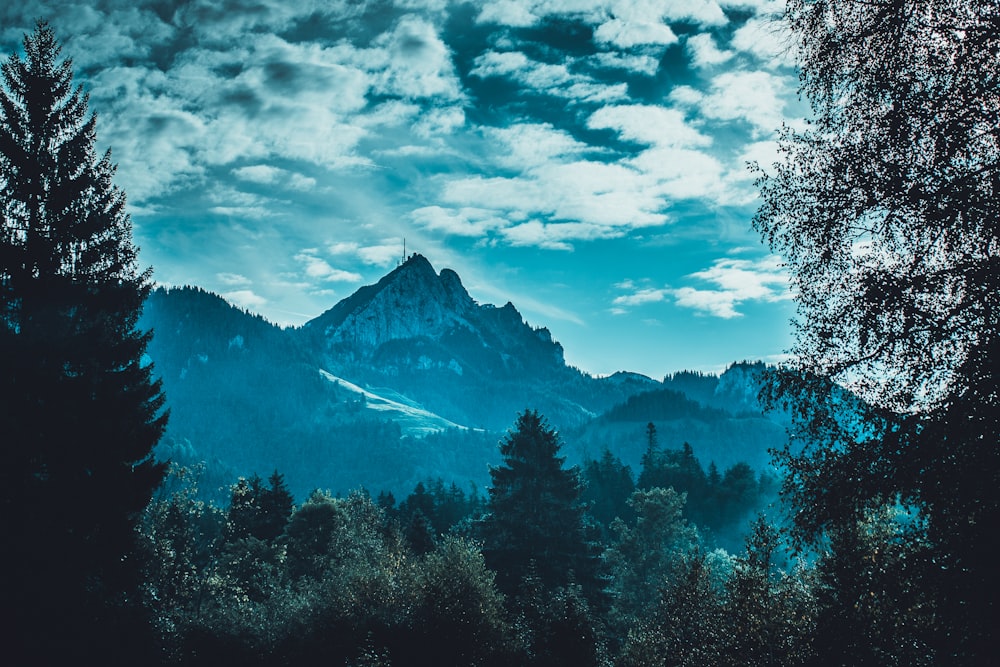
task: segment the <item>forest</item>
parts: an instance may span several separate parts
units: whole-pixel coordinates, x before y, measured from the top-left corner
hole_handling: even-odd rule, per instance
[[[800,93],[813,109],[809,126],[781,130],[781,163],[755,167],[761,205],[752,223],[766,245],[784,258],[796,291],[796,338],[790,361],[769,373],[761,400],[792,418],[788,444],[773,454],[781,478],[756,475],[746,464],[705,469],[690,446],[663,447],[651,422],[638,472],[607,452],[579,467],[567,467],[560,434],[529,405],[504,434],[484,492],[428,478],[401,500],[384,490],[316,491],[297,504],[279,470],[229,481],[228,501],[217,505],[201,499],[199,466],[172,467],[152,456],[169,419],[168,400],[144,355],[153,334],[136,326],[152,285],[152,269],[141,269],[111,154],[96,155],[96,120],[51,27],[42,21],[2,66],[0,97],[0,419],[4,459],[0,477],[5,656],[10,664],[525,665],[979,665],[996,661],[997,527],[1000,523],[1000,334],[997,299],[1000,199],[1000,12],[995,4],[945,0],[788,0],[783,16],[800,66]],[[617,410],[633,416],[645,408],[638,398]]]

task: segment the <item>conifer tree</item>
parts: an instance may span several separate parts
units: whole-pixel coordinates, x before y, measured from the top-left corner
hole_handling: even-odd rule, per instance
[[[109,155],[95,156],[96,117],[88,114],[88,97],[72,84],[71,60],[60,60],[60,48],[50,27],[42,22],[24,40],[24,58],[12,54],[3,64],[0,91],[0,425],[5,459],[0,474],[0,506],[5,540],[6,578],[14,583],[2,594],[11,641],[5,646],[32,656],[31,664],[56,663],[60,647],[82,663],[112,647],[122,652],[141,635],[132,605],[137,597],[136,523],[164,471],[150,456],[166,425],[161,390],[142,358],[150,336],[135,327],[149,285],[149,271],[138,271],[124,193],[111,182],[115,171]]]
[[[549,591],[576,581],[592,599],[600,598],[599,561],[584,521],[584,509],[580,499],[582,487],[577,470],[563,468],[565,458],[558,456],[560,445],[559,436],[536,411],[528,410],[519,415],[514,428],[499,445],[504,464],[490,469],[492,485],[489,491],[488,513],[481,522],[486,563],[497,572],[498,587],[505,593],[516,592],[523,577],[532,570]]]

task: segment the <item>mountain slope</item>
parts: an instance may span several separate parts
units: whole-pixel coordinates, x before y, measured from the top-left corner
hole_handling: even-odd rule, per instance
[[[155,330],[148,353],[163,381],[171,417],[159,455],[184,464],[207,460],[220,483],[231,483],[236,476],[280,470],[300,498],[316,487],[345,491],[361,486],[404,494],[429,474],[462,484],[488,481],[488,463],[496,462],[498,437],[525,408],[537,409],[562,432],[571,463],[600,456],[606,447],[638,471],[646,422],[656,422],[664,448],[690,442],[701,459],[725,466],[742,459],[757,467],[766,465],[766,448],[782,445],[783,427],[759,415],[755,400],[761,364],[736,364],[720,377],[688,373],[671,376],[664,383],[627,371],[598,379],[565,365],[562,348],[545,329],[528,326],[512,303],[499,307],[475,302],[452,270],[435,271],[426,259],[416,254],[377,283],[363,287],[299,329],[282,329],[198,288],[158,289],[149,296],[140,326]]]
[[[338,374],[369,385],[389,387],[414,399],[432,411],[460,424],[496,430],[505,428],[524,407],[537,407],[555,423],[580,423],[623,396],[619,387],[604,385],[565,364],[562,346],[553,340],[548,329],[530,327],[510,302],[499,308],[492,305],[480,305],[471,298],[456,273],[446,268],[438,274],[424,256],[416,254],[375,284],[362,288],[301,328],[306,344],[319,352],[326,367]]]

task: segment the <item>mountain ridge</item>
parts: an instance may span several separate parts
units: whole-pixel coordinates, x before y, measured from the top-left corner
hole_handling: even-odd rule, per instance
[[[778,426],[764,418],[746,419],[759,410],[747,400],[756,392],[755,366],[731,366],[726,378],[689,373],[656,380],[627,370],[599,379],[569,366],[548,329],[529,325],[513,305],[477,304],[450,268],[436,272],[428,260],[417,254],[372,285],[364,286],[303,326],[283,329],[198,288],[156,288],[148,299],[140,326],[155,331],[148,352],[163,383],[172,416],[160,456],[189,464],[204,460],[231,476],[281,470],[298,496],[318,487],[348,490],[358,487],[404,493],[431,470],[449,482],[482,484],[488,481],[488,465],[497,462],[497,438],[525,408],[537,409],[568,437],[566,453],[576,463],[609,447],[629,465],[638,466],[646,414],[662,430],[664,447],[678,447],[688,439],[705,461],[719,459],[720,466],[739,456],[764,466],[766,446],[778,446]],[[668,401],[678,401],[669,388],[712,409],[672,412]],[[642,400],[626,406],[630,397],[649,394]]]

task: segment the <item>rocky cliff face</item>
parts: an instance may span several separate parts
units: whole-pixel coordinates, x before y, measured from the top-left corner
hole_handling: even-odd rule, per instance
[[[308,324],[307,328],[320,329],[328,345],[345,344],[367,353],[390,341],[420,337],[439,337],[452,327],[466,325],[464,317],[475,305],[456,274],[449,270],[443,271],[441,276],[437,275],[429,262],[421,255],[413,255],[402,265],[381,279],[377,284],[363,288]]]
[[[563,396],[554,386],[586,386],[590,378],[566,366],[561,345],[553,340],[548,329],[530,327],[511,302],[499,307],[474,301],[455,272],[445,268],[438,274],[424,256],[413,255],[374,285],[365,286],[304,326],[301,332],[310,348],[316,350],[326,370],[369,386],[388,388],[411,397],[425,407],[464,425],[502,428],[511,422],[518,411],[530,406],[548,410],[549,415],[574,422],[591,414],[590,410]]]
[[[564,366],[562,346],[552,340],[549,330],[530,328],[511,302],[500,308],[477,304],[466,291],[458,275],[450,269],[444,269],[438,274],[426,258],[416,253],[376,284],[364,287],[303,327],[329,354],[331,364],[358,363],[374,364],[392,376],[408,370],[426,370],[432,368],[448,368],[454,373],[463,374],[469,369],[492,376],[506,369],[513,373],[542,360],[544,366]]]

